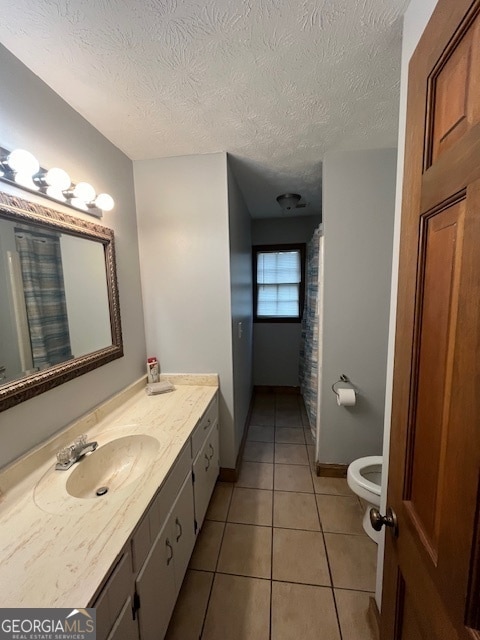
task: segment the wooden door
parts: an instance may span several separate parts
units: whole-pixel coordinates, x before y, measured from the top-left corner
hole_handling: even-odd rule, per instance
[[[480,0],[440,0],[410,63],[397,323],[388,504],[398,516],[398,538],[387,530],[382,611],[382,640],[480,640],[480,227]]]

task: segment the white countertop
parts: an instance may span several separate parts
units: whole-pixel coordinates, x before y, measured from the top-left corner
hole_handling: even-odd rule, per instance
[[[144,379],[140,380],[1,472],[0,481],[0,607],[86,607],[124,546],[157,490],[163,483],[184,445],[218,389],[217,375],[166,375],[161,377],[175,383],[175,391],[155,396],[146,396]],[[69,496],[64,487],[70,471],[54,471],[56,451],[72,442],[83,431],[100,445],[116,437],[133,434],[147,434],[157,439],[160,445],[151,464],[143,475],[129,485],[97,499],[80,499]],[[38,485],[58,498],[51,507],[38,498]]]

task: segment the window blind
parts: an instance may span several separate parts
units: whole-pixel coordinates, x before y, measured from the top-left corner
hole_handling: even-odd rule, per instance
[[[278,252],[258,252],[257,257],[257,283],[258,287],[257,308],[257,317],[299,317],[299,305],[301,274],[301,260],[299,251],[280,251]]]

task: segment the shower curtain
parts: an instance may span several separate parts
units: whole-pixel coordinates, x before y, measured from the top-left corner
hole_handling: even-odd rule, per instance
[[[319,398],[319,362],[321,362],[321,316],[320,312],[323,294],[322,281],[323,275],[321,271],[323,264],[323,234],[319,227],[314,233],[312,238],[307,247],[306,281],[305,302],[302,320],[302,330],[300,354],[300,370],[299,374],[301,390],[303,396],[311,430],[315,438],[317,429],[317,414]]]
[[[34,368],[41,369],[60,363],[73,357],[71,351],[60,244],[59,235],[54,233],[49,234],[16,228],[15,233],[16,246],[20,259],[21,270]]]

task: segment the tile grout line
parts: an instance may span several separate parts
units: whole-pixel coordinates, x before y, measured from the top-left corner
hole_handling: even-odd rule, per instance
[[[322,532],[322,537],[325,553],[326,560],[330,578],[332,596],[334,605],[335,613],[340,640],[343,640],[342,629],[341,631],[340,621],[338,613],[338,609],[336,600],[335,595],[335,591],[332,572],[331,568],[329,555],[326,543],[324,530],[321,518],[320,513],[318,502],[315,494],[315,504]]]
[[[333,587],[329,584],[322,584],[310,582],[303,582],[291,580],[267,578],[263,576],[256,576],[248,574],[235,573],[231,573],[224,571],[217,571],[214,575],[230,576],[244,578],[250,578],[256,580],[260,580],[271,583],[278,582],[294,585],[308,586],[309,587],[327,589],[333,591],[335,590],[347,592],[374,595],[375,591],[340,587]],[[191,571],[206,573],[212,573],[211,571],[200,569],[192,569]]]
[[[278,426],[277,422],[280,412],[276,393],[273,393],[273,442],[258,441],[248,440],[247,432],[247,441],[259,444],[273,444],[274,457],[272,463],[266,463],[259,461],[242,459],[242,462],[250,462],[259,464],[273,464],[272,474],[273,478],[272,489],[272,501],[271,512],[272,520],[271,526],[245,522],[231,522],[235,524],[249,526],[265,527],[270,526],[271,530],[271,555],[270,578],[219,571],[219,560],[225,536],[226,526],[230,522],[229,516],[233,500],[233,494],[236,488],[258,491],[267,491],[267,489],[252,486],[248,487],[239,487],[235,482],[228,502],[225,519],[220,521],[224,523],[223,531],[216,562],[200,635],[202,639],[214,585],[217,575],[225,575],[258,580],[268,580],[270,584],[270,596],[269,629],[268,640],[272,640],[273,634],[273,601],[274,535],[275,495],[278,491],[286,493],[295,493],[314,496],[315,505],[320,527],[330,583],[329,585],[314,584],[289,580],[279,580],[278,582],[295,585],[303,585],[311,587],[330,589],[332,594],[336,620],[340,640],[344,637],[341,628],[335,588],[333,582],[332,569],[326,541],[325,534],[334,535],[346,535],[357,537],[362,534],[344,533],[340,531],[332,532],[325,532],[320,516],[320,509],[317,498],[318,495],[326,495],[334,497],[342,497],[341,494],[317,492],[314,480],[312,467],[308,455],[308,444],[306,439],[305,430],[303,433],[304,443],[292,442],[276,442],[277,429],[284,428],[290,428],[289,425]],[[292,466],[292,474],[295,468],[308,466],[310,473],[310,481],[312,485],[313,491],[300,491],[295,489],[279,490],[275,489],[276,469],[277,464],[284,466]],[[304,446],[308,461],[308,465],[288,462],[276,462],[275,457],[276,444]],[[340,591],[370,594],[373,593],[368,590],[338,587]],[[310,532],[315,530],[281,526],[279,529]],[[300,396],[297,400],[301,417]],[[250,423],[247,430],[256,425]],[[281,422],[286,422],[284,417]]]
[[[273,639],[272,638],[273,616],[273,580],[274,542],[273,538],[274,534],[275,492],[275,442],[272,449],[274,449],[273,456],[274,463],[273,472],[272,497],[272,517],[271,540],[271,566],[270,595],[269,627],[269,640]],[[275,393],[274,398],[274,441],[276,434],[276,410],[277,402]]]
[[[336,598],[334,584],[329,555],[325,538],[325,534],[322,523],[318,501],[313,478],[313,471],[310,466],[312,484],[314,485],[315,503],[322,531],[322,537],[327,563],[330,579],[331,585],[331,589],[335,612],[340,640],[343,640],[343,636],[338,610],[337,600]],[[307,450],[307,457],[308,455],[308,448]]]
[[[215,568],[213,572],[213,577],[206,606],[199,638],[200,639],[202,638],[209,608],[217,571],[221,548],[222,547],[226,529],[228,516],[232,501],[233,497],[234,485],[229,499],[228,501],[228,505],[225,517],[224,526],[222,534],[221,542],[220,542],[218,554],[215,565]]]

